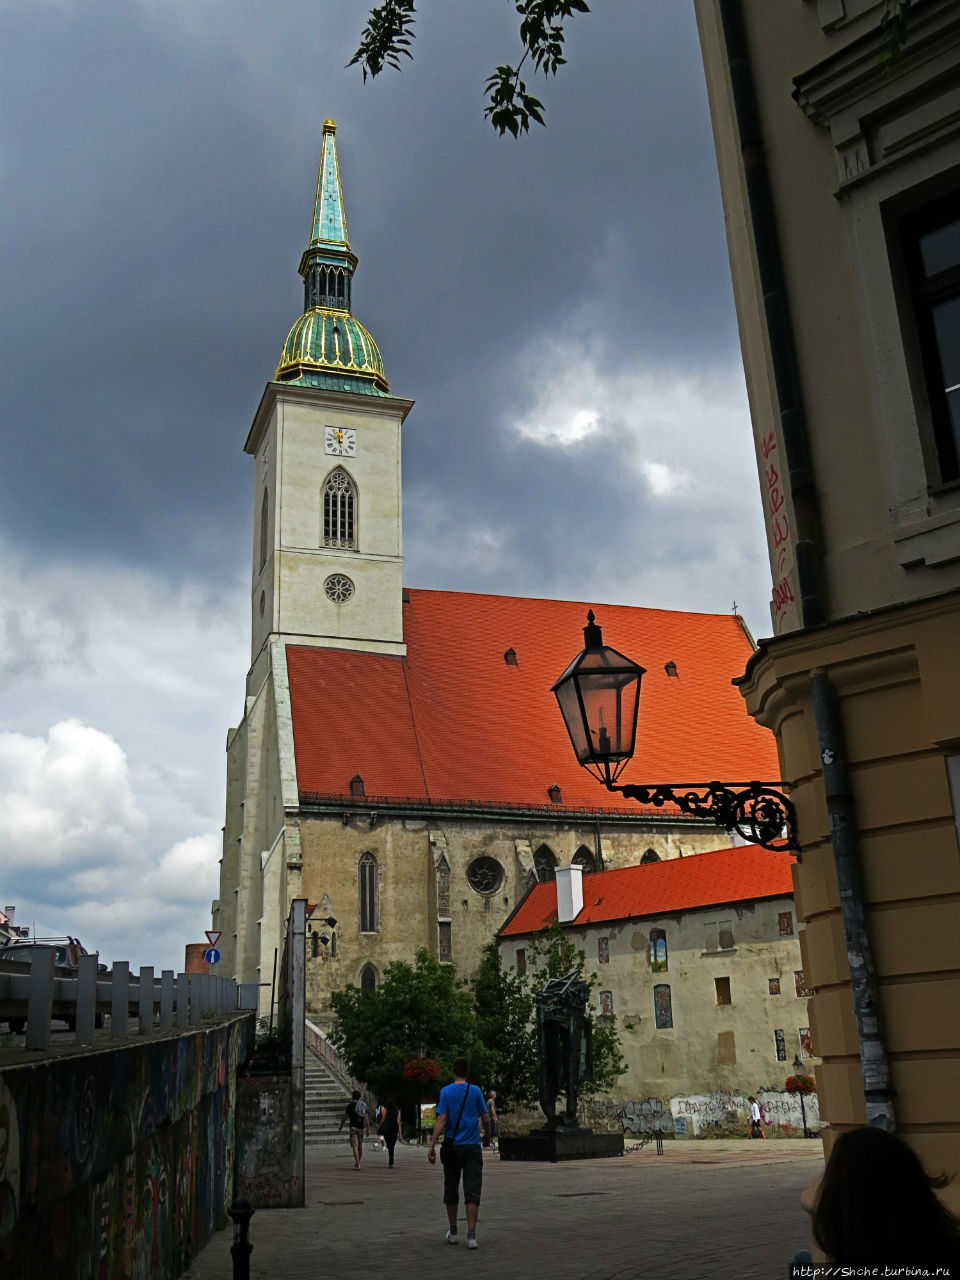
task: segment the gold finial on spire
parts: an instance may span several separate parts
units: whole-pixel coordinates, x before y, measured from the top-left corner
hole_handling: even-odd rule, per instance
[[[333,133],[336,132],[336,122],[333,120],[328,118],[323,123],[323,133],[329,132]]]

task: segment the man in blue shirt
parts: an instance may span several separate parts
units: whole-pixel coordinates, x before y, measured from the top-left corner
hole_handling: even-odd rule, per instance
[[[427,1155],[431,1164],[436,1162],[436,1143],[442,1133],[446,1133],[442,1150],[447,1153],[441,1157],[444,1175],[443,1201],[446,1206],[449,1226],[445,1239],[451,1244],[458,1244],[457,1218],[460,1180],[462,1175],[467,1224],[467,1245],[471,1250],[478,1247],[476,1233],[482,1184],[482,1166],[481,1125],[485,1136],[489,1135],[489,1116],[481,1090],[468,1082],[469,1065],[465,1058],[459,1057],[453,1061],[454,1082],[441,1090],[436,1113],[436,1123],[431,1135]]]

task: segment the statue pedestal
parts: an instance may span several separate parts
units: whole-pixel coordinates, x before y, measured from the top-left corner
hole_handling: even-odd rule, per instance
[[[499,1152],[501,1160],[558,1162],[562,1160],[591,1159],[613,1156],[622,1156],[624,1152],[624,1139],[622,1134],[598,1134],[589,1129],[581,1128],[541,1128],[522,1136],[501,1136],[499,1140]]]

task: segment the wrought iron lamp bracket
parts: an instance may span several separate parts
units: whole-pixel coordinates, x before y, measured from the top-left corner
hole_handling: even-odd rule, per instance
[[[796,832],[796,814],[792,802],[772,783],[751,782],[747,783],[669,784],[615,784],[612,777],[603,781],[608,790],[656,808],[672,803],[684,814],[714,822],[716,826],[729,831],[735,831],[747,840],[769,850],[797,853],[799,849]]]

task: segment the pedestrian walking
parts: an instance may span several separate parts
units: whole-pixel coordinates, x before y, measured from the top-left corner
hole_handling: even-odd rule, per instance
[[[496,1107],[496,1090],[490,1090],[487,1100],[487,1108],[489,1119],[489,1135],[484,1141],[484,1146],[489,1146],[491,1142],[498,1137],[498,1117]]]
[[[469,1065],[465,1057],[459,1057],[453,1061],[454,1081],[441,1090],[436,1113],[436,1122],[429,1141],[427,1157],[431,1165],[436,1162],[436,1144],[441,1134],[445,1134],[441,1149],[441,1161],[444,1177],[443,1202],[446,1207],[449,1226],[445,1238],[449,1244],[458,1244],[457,1218],[461,1177],[466,1211],[468,1249],[476,1249],[478,1245],[476,1234],[482,1187],[482,1166],[481,1125],[485,1136],[489,1135],[489,1115],[481,1090],[468,1082]]]
[[[761,1109],[755,1097],[751,1096],[748,1099],[750,1110],[750,1134],[751,1138],[765,1139],[765,1136],[762,1129],[762,1116]]]
[[[382,1114],[378,1127],[378,1133],[385,1144],[389,1159],[388,1165],[389,1169],[395,1167],[395,1147],[400,1135],[400,1115],[399,1110],[393,1100],[387,1100],[386,1104],[381,1108]]]
[[[363,1142],[364,1134],[369,1132],[369,1118],[366,1104],[362,1098],[359,1090],[353,1090],[352,1101],[348,1103],[337,1132],[342,1132],[343,1124],[349,1122],[349,1140],[355,1163],[356,1170],[360,1171],[363,1149]]]

